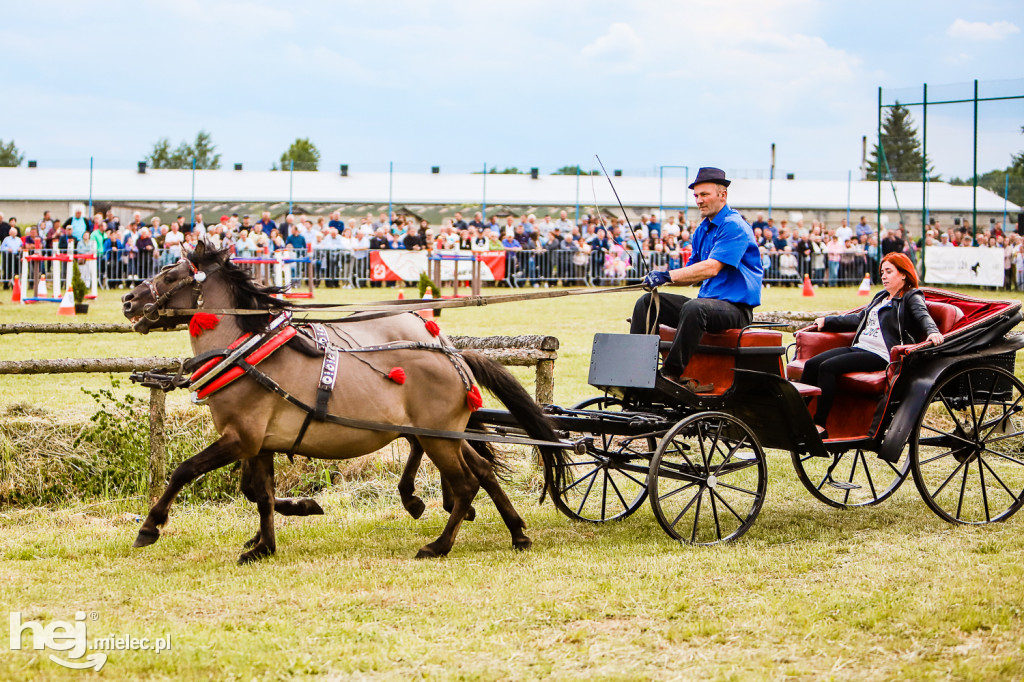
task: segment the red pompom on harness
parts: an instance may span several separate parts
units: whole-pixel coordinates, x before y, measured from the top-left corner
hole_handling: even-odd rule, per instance
[[[395,367],[387,374],[387,378],[391,380],[400,385],[404,384],[406,380],[406,374],[403,368],[399,367]]]
[[[431,320],[427,320],[425,323],[425,328],[432,336],[437,337],[440,333],[440,329],[438,325],[435,321]]]
[[[219,318],[215,315],[208,313],[201,312],[193,315],[189,324],[189,332],[192,337],[198,337],[206,330],[212,330],[216,328],[219,323]]]
[[[481,395],[477,387],[473,385],[467,394],[466,401],[468,407],[470,411],[475,411],[481,408],[483,403]]]

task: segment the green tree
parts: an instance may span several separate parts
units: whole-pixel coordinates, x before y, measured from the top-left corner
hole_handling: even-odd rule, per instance
[[[203,170],[214,170],[219,169],[221,155],[216,153],[216,148],[209,133],[201,130],[197,135],[194,144],[188,144],[185,140],[172,150],[169,139],[165,137],[158,139],[151,152],[146,158],[148,165],[155,169],[186,169],[192,167],[192,160],[196,159],[196,168]]]
[[[881,142],[884,153],[884,162],[876,142],[867,165],[867,180],[876,180],[881,172],[882,179],[888,180],[887,168],[892,175],[891,179],[899,181],[920,181],[922,176],[922,159],[927,165],[927,174],[930,180],[938,181],[940,177],[931,175],[934,169],[930,162],[922,156],[922,148],[909,110],[898,103],[887,111],[882,125]]]
[[[507,167],[499,171],[496,167],[492,167],[488,172],[488,174],[523,174],[524,172],[519,170],[517,167]]]
[[[572,166],[563,166],[552,173],[552,175],[593,175],[598,176],[602,173],[596,170],[592,171],[582,171],[578,165],[574,165]]]
[[[280,161],[280,168],[275,164],[271,170],[289,170],[293,161],[295,171],[317,171],[320,158],[320,153],[316,146],[307,138],[297,138],[286,152],[282,154]]]
[[[5,144],[0,138],[0,167],[18,167],[24,159],[24,155],[20,154],[13,140]]]

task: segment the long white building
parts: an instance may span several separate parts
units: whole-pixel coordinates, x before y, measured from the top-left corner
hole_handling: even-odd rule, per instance
[[[321,215],[337,208],[348,216],[391,210],[414,214],[435,222],[459,210],[470,213],[485,209],[488,215],[536,213],[593,213],[595,204],[613,215],[619,210],[608,181],[602,177],[582,176],[475,174],[434,174],[355,172],[343,176],[338,172],[313,172],[148,170],[144,172],[117,170],[0,168],[0,210],[6,217],[17,216],[21,225],[37,222],[45,209],[62,218],[70,216],[74,206],[92,203],[94,210],[112,209],[123,219],[135,210],[166,219],[178,214],[190,216],[193,201],[208,223],[225,213],[253,213],[269,209],[276,219],[289,211]],[[875,181],[786,180],[736,179],[729,189],[729,204],[752,219],[759,213],[780,220],[823,220],[833,226],[849,212],[854,223],[863,215],[874,225],[880,190]],[[930,216],[947,226],[971,217],[976,207],[972,187],[931,182],[923,195],[921,182],[884,183],[881,188],[882,225],[895,226],[901,218],[912,231],[921,227],[923,200]],[[690,220],[698,217],[683,177],[626,177],[612,178],[620,199],[630,214],[687,210]],[[975,201],[980,228],[1003,219],[1005,210],[1009,223],[1016,223],[1021,208],[980,187]]]

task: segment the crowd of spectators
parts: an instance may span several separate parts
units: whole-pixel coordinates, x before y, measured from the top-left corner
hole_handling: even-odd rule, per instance
[[[312,251],[319,264],[340,263],[345,272],[335,272],[331,280],[336,283],[358,269],[371,250],[405,249],[410,250],[457,249],[473,251],[507,251],[510,274],[529,284],[553,278],[619,281],[641,277],[641,259],[662,270],[679,267],[688,260],[695,223],[679,212],[660,222],[655,214],[641,215],[631,236],[625,219],[584,214],[578,222],[562,210],[558,216],[483,216],[478,212],[468,220],[459,212],[435,225],[408,215],[367,214],[357,218],[343,218],[337,210],[327,216],[285,215],[278,224],[267,211],[254,220],[251,216],[226,215],[209,225],[200,213],[192,226],[180,215],[167,226],[156,216],[145,222],[137,211],[125,225],[110,211],[87,218],[78,210],[63,222],[46,211],[40,220],[24,229],[14,217],[7,221],[0,213],[0,250],[3,254],[3,278],[6,283],[14,276],[13,254],[21,250],[49,247],[55,240],[63,250],[73,238],[80,253],[96,253],[105,278],[126,283],[151,276],[158,268],[173,262],[202,237],[240,258],[268,257],[281,249],[298,256]],[[866,273],[876,278],[880,258],[891,252],[904,252],[917,264],[922,248],[973,246],[1003,249],[1008,286],[1024,290],[1024,257],[1021,234],[1003,231],[1001,222],[975,234],[968,222],[946,227],[933,220],[921,239],[909,239],[902,225],[879,233],[863,216],[851,227],[844,218],[835,228],[820,222],[777,220],[758,214],[750,224],[762,255],[766,281],[797,284],[806,273],[819,286],[859,281]]]

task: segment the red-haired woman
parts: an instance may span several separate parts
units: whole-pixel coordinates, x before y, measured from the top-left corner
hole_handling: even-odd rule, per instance
[[[918,278],[913,264],[904,253],[890,253],[882,259],[880,270],[883,288],[862,311],[850,314],[817,318],[811,328],[829,332],[857,332],[851,346],[833,349],[812,357],[806,362],[801,382],[821,387],[822,391],[814,418],[823,438],[827,437],[824,428],[835,397],[838,376],[850,372],[867,372],[885,370],[889,364],[890,350],[895,345],[918,343],[923,339],[936,346],[944,341],[928,311],[923,293],[918,288]]]

